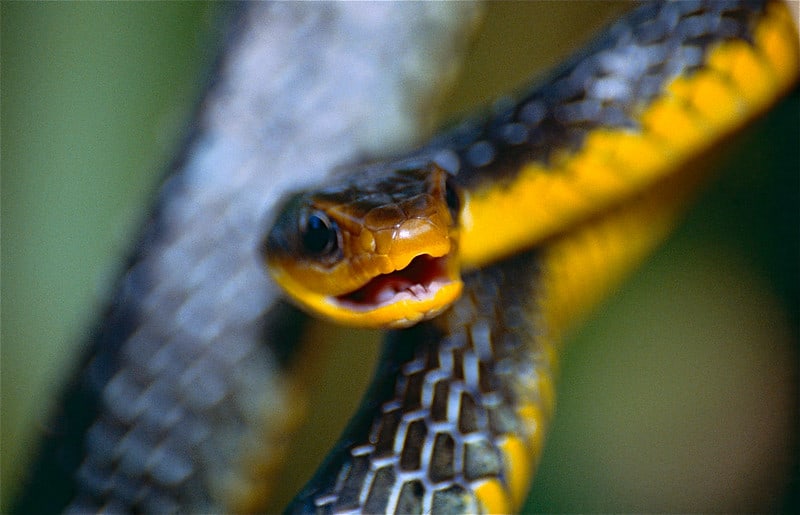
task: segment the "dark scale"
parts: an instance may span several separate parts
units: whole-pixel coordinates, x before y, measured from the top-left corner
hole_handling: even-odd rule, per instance
[[[437,433],[433,439],[430,456],[427,457],[427,461],[430,465],[428,475],[431,482],[438,483],[445,481],[452,480],[455,475],[454,463],[455,441],[452,435],[447,433]]]
[[[482,436],[464,443],[464,472],[466,480],[475,480],[483,478],[499,477],[502,471],[502,459],[499,452],[489,440]]]
[[[393,446],[401,418],[401,412],[398,408],[393,410],[385,411],[378,426],[379,427],[375,447],[375,455],[379,457],[390,456],[393,454]]]
[[[392,492],[393,486],[396,482],[395,470],[389,465],[378,470],[375,475],[364,506],[364,513],[380,513],[385,511],[389,500],[389,496]]]
[[[418,470],[422,462],[422,449],[427,433],[427,427],[425,421],[421,419],[413,421],[409,424],[404,441],[403,450],[400,456],[399,465],[402,470],[413,471]]]
[[[421,501],[424,488],[421,481],[417,480],[404,483],[401,488],[396,509],[396,513],[421,513],[422,509]]]

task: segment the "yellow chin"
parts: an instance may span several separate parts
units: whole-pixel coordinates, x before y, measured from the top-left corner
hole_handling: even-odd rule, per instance
[[[294,302],[314,316],[322,316],[336,323],[353,327],[372,328],[397,328],[408,327],[422,321],[436,316],[449,307],[461,294],[463,284],[460,279],[451,279],[447,282],[442,283],[422,297],[402,298],[373,307],[366,305],[355,305],[339,300],[338,298],[309,291],[286,274],[273,273],[274,279],[288,294]]]

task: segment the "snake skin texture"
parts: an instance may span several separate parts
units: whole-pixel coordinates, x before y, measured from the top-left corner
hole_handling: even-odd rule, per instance
[[[465,298],[438,319],[388,337],[382,364],[366,400],[335,450],[287,510],[291,513],[357,513],[361,512],[444,513],[509,512],[519,508],[526,488],[518,485],[520,468],[528,474],[536,455],[525,456],[522,443],[541,436],[543,428],[529,422],[544,419],[519,416],[521,405],[548,413],[549,406],[538,379],[551,380],[547,348],[541,346],[551,328],[530,314],[538,308],[536,288],[530,285],[549,271],[535,269],[530,256],[495,264],[465,280]],[[677,77],[691,78],[706,67],[716,45],[733,40],[755,47],[755,28],[769,7],[767,2],[651,2],[634,11],[604,32],[600,39],[523,96],[520,102],[499,102],[488,117],[470,121],[436,139],[411,157],[360,169],[353,183],[383,167],[386,173],[426,164],[426,158],[452,174],[454,181],[470,192],[485,187],[503,190],[531,163],[548,165],[579,150],[598,128],[648,134],[641,113],[657,98],[667,96]],[[719,120],[688,102],[681,107],[699,127],[712,126]],[[796,63],[787,63],[786,88],[796,81]],[[713,69],[714,80],[740,87],[732,78]],[[672,152],[665,137],[662,155]],[[486,240],[493,237],[491,230],[481,233]],[[321,196],[340,187],[319,190]],[[513,214],[522,207],[505,206]],[[717,138],[735,127],[724,127]],[[797,57],[793,48],[785,55]]]
[[[503,452],[510,447],[527,444],[541,437],[542,428],[529,424],[519,412],[532,406],[549,411],[550,396],[540,388],[552,378],[545,330],[525,307],[537,303],[535,255],[524,254],[512,260],[465,277],[465,293],[449,312],[436,319],[392,334],[387,341],[381,365],[366,400],[330,458],[286,512],[326,513],[381,512],[412,513],[477,513],[487,508],[473,491],[507,488],[511,472]],[[511,506],[495,505],[494,509],[509,510]]]
[[[642,130],[638,116],[644,106],[663,93],[664,85],[677,76],[690,75],[704,65],[709,47],[728,39],[750,39],[755,22],[766,2],[746,0],[730,0],[713,2],[650,2],[630,13],[604,31],[601,36],[543,80],[535,82],[529,92],[516,99],[508,97],[495,102],[488,117],[468,120],[430,143],[421,153],[436,156],[436,160],[469,188],[477,188],[481,182],[512,181],[521,168],[518,163],[536,161],[547,165],[555,154],[573,152],[582,147],[588,134],[599,127]]]
[[[259,510],[274,483],[270,478],[293,420],[291,405],[297,395],[286,375],[306,318],[280,300],[278,291],[266,278],[258,254],[264,221],[273,203],[286,192],[317,182],[334,168],[405,145],[427,129],[427,119],[414,102],[430,105],[436,78],[408,63],[441,61],[429,68],[449,71],[473,14],[467,6],[460,22],[453,22],[441,4],[423,7],[417,25],[385,4],[368,10],[365,4],[277,4],[250,5],[222,58],[219,75],[199,112],[191,138],[160,193],[152,216],[72,382],[61,401],[35,467],[15,510],[22,512],[218,512]],[[524,495],[533,459],[519,449],[538,446],[544,430],[529,413],[540,409],[548,418],[552,400],[547,387],[552,369],[547,324],[534,315],[542,274],[531,252],[467,275],[467,295],[444,317],[389,336],[376,380],[346,435],[289,510],[304,512],[400,511],[445,512],[512,511]],[[591,116],[599,116],[607,126],[637,129],[636,119],[622,107],[637,95],[646,96],[673,71],[692,71],[717,37],[704,32],[713,26],[732,36],[749,34],[748,2],[711,3],[708,10],[684,2],[645,8],[602,38],[598,53],[580,57],[520,104],[498,103],[490,122],[469,122],[422,150],[470,187],[515,177],[506,160],[553,162],[556,151],[578,149],[594,127]],[[649,61],[649,52],[624,51],[630,42],[633,49],[653,48],[671,63],[666,69]],[[684,51],[671,37],[677,32],[690,43]],[[363,34],[364,38],[338,40],[343,35]],[[613,72],[625,77],[620,82],[605,76]]]
[[[192,125],[193,132],[162,188],[127,270],[118,283],[109,308],[88,342],[85,356],[60,402],[27,482],[13,512],[200,512],[260,509],[270,491],[264,477],[273,471],[291,424],[296,396],[286,375],[305,318],[279,300],[279,293],[263,271],[258,254],[260,227],[271,206],[286,190],[318,180],[334,167],[405,142],[423,131],[429,112],[418,111],[417,96],[433,103],[444,77],[432,75],[424,63],[451,71],[476,14],[475,6],[318,4],[254,3],[242,7],[218,63],[215,77]],[[375,39],[375,30],[392,35]]]

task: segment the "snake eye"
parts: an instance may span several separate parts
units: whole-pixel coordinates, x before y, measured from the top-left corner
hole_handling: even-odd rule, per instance
[[[301,237],[304,248],[311,254],[317,256],[322,256],[327,255],[336,250],[338,246],[338,230],[336,224],[332,221],[322,212],[315,212],[307,217],[305,221],[304,227],[301,227]]]

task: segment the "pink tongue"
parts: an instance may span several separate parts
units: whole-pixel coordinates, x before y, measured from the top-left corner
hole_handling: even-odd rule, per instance
[[[390,301],[397,293],[406,290],[410,290],[415,286],[422,287],[417,285],[405,277],[398,275],[385,275],[371,281],[356,293],[362,299],[358,299],[363,303],[374,304],[379,304]]]
[[[416,258],[404,269],[376,277],[361,288],[339,299],[362,305],[380,305],[393,299],[399,292],[407,292],[416,297],[421,297],[425,295],[431,282],[442,274],[441,259],[436,259],[423,255]]]

